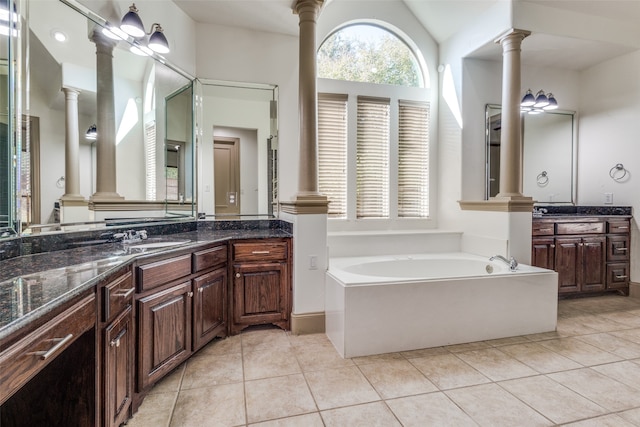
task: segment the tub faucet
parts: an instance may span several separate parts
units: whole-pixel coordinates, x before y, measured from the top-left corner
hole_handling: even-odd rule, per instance
[[[498,259],[503,261],[509,266],[509,270],[513,272],[517,270],[518,264],[514,257],[510,257],[510,259],[506,259],[506,258],[500,255],[495,255],[490,258],[490,261],[495,261],[493,260]]]

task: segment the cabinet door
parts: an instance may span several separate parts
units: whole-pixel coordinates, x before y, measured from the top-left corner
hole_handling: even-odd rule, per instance
[[[234,333],[249,325],[272,323],[285,327],[282,322],[288,320],[287,274],[287,263],[280,263],[251,263],[234,265],[233,308],[233,322],[232,329]]]
[[[142,390],[165,375],[187,358],[191,353],[191,336],[192,302],[191,281],[180,284],[139,300],[138,305],[139,326],[138,333],[138,364],[138,388]]]
[[[132,324],[133,320],[133,311],[130,306],[108,326],[104,330],[104,350],[105,354],[104,363],[104,412],[105,425],[111,427],[117,427],[129,418],[129,410],[132,401],[134,368],[133,367],[133,355],[134,337]]]
[[[536,238],[532,239],[532,265],[539,267],[553,270],[555,267],[555,242],[553,237],[548,237],[546,238]]]
[[[581,248],[582,238],[556,238],[555,246],[555,269],[558,273],[558,288],[559,293],[565,293],[576,292],[581,291],[580,284],[582,264],[581,257]]]
[[[601,291],[605,289],[605,266],[606,244],[606,238],[603,236],[595,237],[584,237],[582,243],[582,260],[583,264],[581,286],[581,291]]]
[[[225,304],[227,281],[227,275],[226,268],[222,268],[193,279],[194,302],[193,300],[193,349],[196,351],[217,336],[226,336],[226,304]]]

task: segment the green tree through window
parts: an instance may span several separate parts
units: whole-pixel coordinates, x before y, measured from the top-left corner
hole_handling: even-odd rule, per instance
[[[413,87],[422,87],[422,82],[420,69],[417,59],[409,47],[395,35],[386,30],[376,26],[359,24],[345,27],[328,37],[319,49],[317,61],[318,67],[318,77],[331,79]]]

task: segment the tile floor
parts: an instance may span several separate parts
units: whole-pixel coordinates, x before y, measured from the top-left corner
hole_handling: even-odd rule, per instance
[[[190,426],[293,426],[297,427],[332,426],[438,426],[543,426],[560,425],[583,426],[640,426],[640,299],[612,295],[559,301],[557,332],[342,360],[324,334],[296,336],[277,329],[248,330],[237,336],[212,342],[155,386],[127,427]]]

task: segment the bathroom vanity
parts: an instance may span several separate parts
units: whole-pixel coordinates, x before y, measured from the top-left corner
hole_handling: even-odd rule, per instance
[[[0,285],[2,307],[0,329],[0,422],[1,426],[40,425],[118,426],[131,417],[153,385],[214,338],[234,334],[251,325],[271,323],[288,330],[291,307],[291,235],[289,230],[276,228],[223,230],[204,227],[198,230],[166,236],[179,242],[176,246],[142,249],[117,243],[109,243],[90,248],[68,250],[3,261],[0,273],[6,275],[22,269],[36,271],[48,265],[72,264],[4,280]],[[78,258],[96,258],[76,265]]]
[[[615,215],[601,215],[585,213],[568,213],[546,214],[532,220],[532,252],[531,265],[558,271],[558,292],[560,296],[565,296],[608,291],[616,291],[627,295],[629,290],[630,256],[630,236],[631,217],[629,208],[629,214]]]

